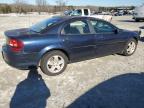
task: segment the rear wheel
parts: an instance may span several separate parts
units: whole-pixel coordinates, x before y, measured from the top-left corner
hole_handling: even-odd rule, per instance
[[[49,52],[43,56],[43,59],[42,57],[40,65],[42,71],[44,71],[42,72],[50,76],[53,76],[61,74],[65,69],[67,67],[68,59],[66,55],[60,51],[53,51]]]
[[[129,56],[133,54],[134,54],[135,50],[136,52],[137,45],[137,41],[134,39],[130,39],[127,43],[125,48],[123,52],[123,53],[125,56]]]

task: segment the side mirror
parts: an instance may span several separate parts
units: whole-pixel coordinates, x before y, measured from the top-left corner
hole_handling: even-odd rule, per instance
[[[119,30],[117,29],[115,29],[114,32],[116,34],[118,34]]]

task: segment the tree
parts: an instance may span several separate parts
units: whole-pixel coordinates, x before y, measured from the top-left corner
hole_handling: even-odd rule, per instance
[[[74,8],[74,6],[70,5],[69,7],[68,5],[68,10],[73,10]]]
[[[57,0],[56,3],[59,9],[59,11],[64,11],[66,5],[68,1],[66,0]]]
[[[9,5],[5,5],[5,13],[11,13],[12,11],[11,7]]]
[[[36,3],[38,8],[38,12],[40,15],[42,11],[46,11],[47,1],[45,0],[37,0],[35,1]]]
[[[22,13],[23,11],[23,6],[27,4],[24,0],[14,0],[15,7],[15,11],[18,13]]]
[[[11,5],[6,4],[2,6],[0,6],[0,13],[11,13],[12,11],[11,7],[9,6]]]

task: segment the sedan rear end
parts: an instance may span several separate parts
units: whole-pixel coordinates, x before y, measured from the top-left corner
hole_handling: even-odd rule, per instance
[[[21,29],[17,30],[13,30],[5,32],[6,43],[2,46],[2,54],[5,61],[10,65],[17,68],[22,69],[28,69],[30,65],[31,66],[36,65],[35,59],[35,55],[31,53],[28,53],[24,52],[25,43],[24,42],[23,38],[24,36],[28,38],[29,35],[28,34],[26,31],[26,29]]]

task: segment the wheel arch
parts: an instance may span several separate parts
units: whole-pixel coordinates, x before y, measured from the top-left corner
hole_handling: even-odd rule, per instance
[[[68,59],[68,63],[70,61],[70,57],[68,52],[62,48],[50,48],[52,49],[48,49],[41,52],[38,62],[38,67],[40,64],[41,60],[44,55],[52,51],[60,51],[66,55]]]
[[[135,39],[138,44],[138,38],[137,37],[133,37],[133,39]]]

